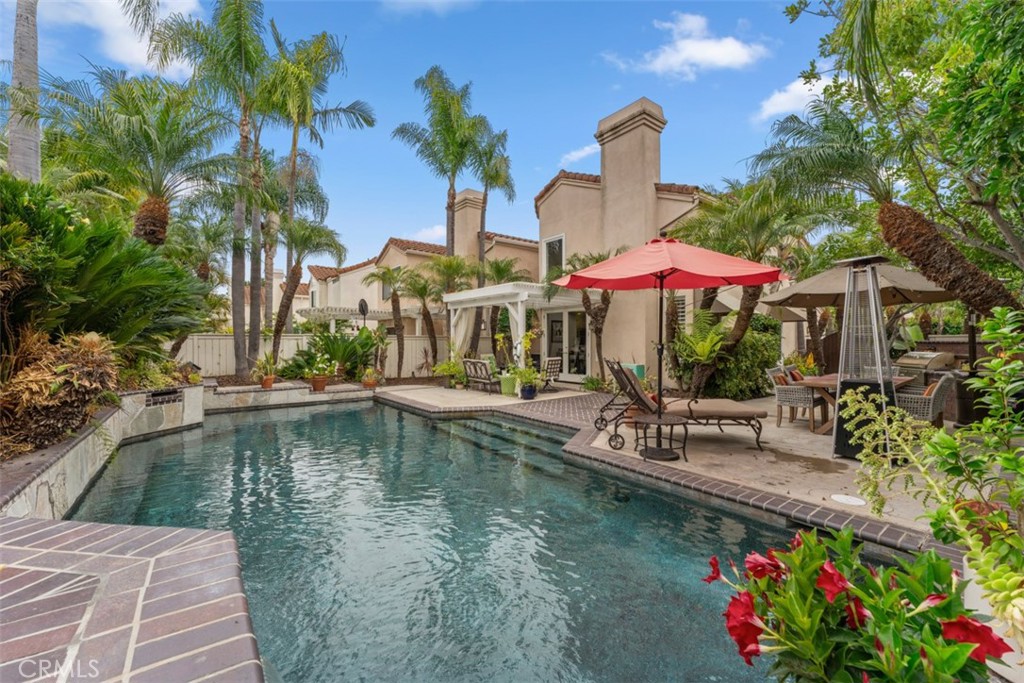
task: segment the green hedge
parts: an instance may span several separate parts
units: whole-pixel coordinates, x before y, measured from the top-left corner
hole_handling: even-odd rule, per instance
[[[725,398],[736,400],[746,400],[769,395],[774,390],[764,370],[778,364],[780,351],[778,336],[771,333],[748,330],[731,357],[720,360],[718,369],[710,379],[705,392],[708,397]]]

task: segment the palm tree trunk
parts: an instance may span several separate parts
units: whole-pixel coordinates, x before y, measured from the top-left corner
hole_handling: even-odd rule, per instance
[[[819,320],[816,309],[808,307],[805,311],[809,341],[808,350],[819,367],[824,367],[824,360],[823,356],[821,327],[819,324]]]
[[[446,255],[450,256],[454,256],[455,229],[454,206],[456,197],[455,184],[456,178],[453,176],[449,178],[449,185],[446,204]],[[450,315],[448,333],[450,339]]]
[[[232,243],[231,304],[235,365],[235,375],[242,377],[248,373],[248,361],[246,355],[244,300],[245,270],[246,202],[242,188],[238,189],[235,200],[233,214],[234,231]],[[244,102],[239,123],[240,141],[240,167],[239,180],[244,184],[247,178],[245,166],[248,160],[250,129],[250,124],[247,106]]]
[[[251,369],[260,353],[260,344],[262,329],[261,314],[262,310],[261,303],[262,286],[261,277],[262,269],[261,264],[262,246],[261,242],[262,232],[262,221],[261,208],[258,195],[262,185],[262,166],[259,129],[256,129],[253,142],[253,156],[252,183],[255,195],[251,209],[250,246],[250,293],[248,347],[249,368]]]
[[[38,120],[35,115],[38,109],[39,86],[38,55],[37,0],[17,0],[15,14],[12,77],[11,83],[13,104],[19,103],[29,110],[26,116],[11,114],[8,123],[9,146],[8,151],[8,171],[16,177],[39,183],[41,175],[40,132]]]
[[[173,343],[168,353],[168,358],[171,360],[176,362],[177,356],[185,342],[190,335],[186,333],[179,336]]]
[[[718,358],[727,357],[733,353],[749,328],[758,301],[763,290],[763,286],[758,285],[754,286],[743,286],[738,314],[733,326],[722,345]],[[707,364],[699,364],[694,367],[691,383],[691,391],[694,397],[699,397],[703,396],[707,383],[717,369],[717,360]]]
[[[401,314],[400,299],[397,291],[393,289],[390,297],[395,331],[397,350],[397,376],[401,379],[404,359],[404,327]]]
[[[153,246],[161,246],[166,240],[167,227],[170,219],[170,209],[166,198],[155,196],[147,196],[133,216],[133,236],[142,240]]]
[[[264,309],[264,324],[270,325],[273,318],[274,263],[277,249],[277,237],[280,224],[280,214],[274,211],[268,212],[264,225],[263,241],[264,255],[264,299],[263,303]]]
[[[288,272],[285,286],[274,327],[273,338],[272,352],[275,364],[278,360],[282,336],[284,332],[286,315],[290,308],[296,292],[301,280],[302,272],[301,264],[296,262]]]
[[[925,277],[950,292],[972,309],[984,315],[990,315],[993,308],[1000,306],[1020,309],[1020,304],[1002,283],[983,271],[966,258],[961,251],[941,234],[933,221],[911,207],[893,202],[884,202],[879,206],[878,221],[882,229],[882,237],[890,246],[916,266]]]
[[[424,325],[426,326],[431,355],[431,365],[437,365],[437,338],[432,315],[426,302],[421,303],[421,313]]]
[[[715,287],[703,288],[701,299],[699,305],[699,309],[709,311],[711,310],[717,298],[719,288]]]
[[[485,271],[484,266],[485,262],[486,232],[486,214],[489,189],[485,183],[483,194],[480,218],[480,224],[477,241],[478,261],[477,283],[478,287],[483,287],[485,283]],[[478,351],[483,318],[483,307],[477,306],[474,311],[474,319],[470,342],[470,355],[474,358],[479,357]]]
[[[290,225],[295,222],[295,186],[298,182],[299,174],[298,168],[299,158],[299,125],[297,121],[292,127],[292,149],[288,172],[288,224]],[[286,243],[285,248],[284,267],[289,274],[292,270],[292,245]],[[290,305],[286,312],[287,318],[284,323],[284,328],[290,335],[292,331],[292,313]]]

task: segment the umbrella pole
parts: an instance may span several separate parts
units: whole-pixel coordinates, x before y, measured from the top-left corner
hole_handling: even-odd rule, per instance
[[[659,275],[659,289],[658,330],[657,359],[658,369],[657,398],[656,402],[657,406],[657,416],[660,422],[662,415],[662,390],[664,343],[663,334],[664,336],[664,285],[665,275]],[[658,431],[659,442],[657,446],[661,447],[660,438],[660,425]]]

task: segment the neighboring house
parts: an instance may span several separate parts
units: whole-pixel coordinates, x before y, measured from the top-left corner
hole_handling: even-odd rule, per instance
[[[300,283],[296,291],[292,306],[293,316],[293,322],[300,323],[306,321],[299,311],[310,307],[310,283]],[[285,286],[283,270],[275,270],[274,275],[272,308],[275,316],[279,308]],[[249,327],[249,318],[251,295],[250,286],[246,284],[244,288],[245,316],[245,325]],[[262,320],[263,327],[271,327],[267,320]],[[261,306],[265,298],[263,291],[261,291]]]

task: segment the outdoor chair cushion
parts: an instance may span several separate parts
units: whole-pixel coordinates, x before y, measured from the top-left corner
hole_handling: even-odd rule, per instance
[[[715,398],[717,399],[701,399],[694,401],[684,399],[668,404],[667,413],[685,416],[691,416],[697,419],[719,418],[730,419],[741,419],[766,418],[768,414],[767,410],[760,409],[729,399]]]
[[[788,386],[789,382],[785,374],[780,373],[773,375],[773,379],[776,386]]]
[[[934,393],[938,386],[939,382],[937,381],[928,385],[924,390],[922,394],[923,397],[930,397]]]
[[[798,370],[795,369],[790,372],[790,376],[793,381],[797,382],[801,381],[805,379],[804,375]]]

